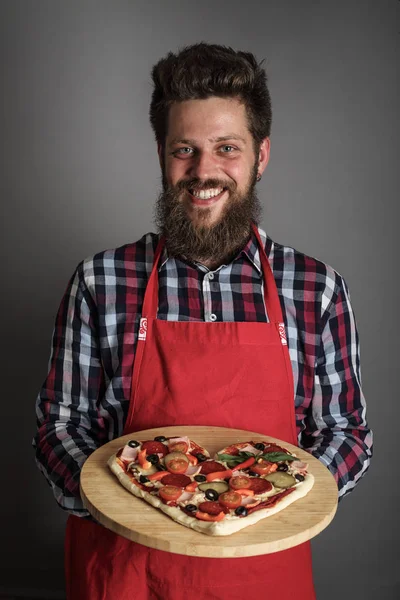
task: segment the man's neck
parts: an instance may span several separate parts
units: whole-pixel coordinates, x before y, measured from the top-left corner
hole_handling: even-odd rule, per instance
[[[209,270],[213,271],[224,265],[231,263],[246,246],[250,238],[251,234],[250,232],[249,236],[240,246],[224,256],[216,258],[210,257],[198,257],[192,258],[193,262],[199,263],[204,266]]]
[[[168,234],[164,234],[166,238],[166,244],[168,256],[179,258],[191,263],[198,263],[204,266],[210,270],[215,270],[221,266],[231,263],[247,245],[252,235],[251,226],[243,234],[242,241],[238,243],[234,248],[229,249],[229,244],[225,244],[215,241],[214,248],[210,248],[210,253],[206,252],[199,254],[200,248],[197,248],[197,252],[190,252],[188,247],[187,253],[183,250],[182,245],[178,252],[171,251],[168,242]]]
[[[221,266],[231,261],[227,259],[226,260],[222,259],[222,260],[215,261],[211,259],[205,259],[197,258],[193,261],[204,266],[211,271],[215,271],[217,269]]]

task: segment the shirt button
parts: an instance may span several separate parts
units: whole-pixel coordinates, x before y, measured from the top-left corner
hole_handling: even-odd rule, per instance
[[[211,313],[209,319],[210,317],[210,321],[214,321],[213,322],[217,320],[217,316],[213,313]]]
[[[214,278],[214,273],[209,273],[208,275],[210,280],[213,280]]]

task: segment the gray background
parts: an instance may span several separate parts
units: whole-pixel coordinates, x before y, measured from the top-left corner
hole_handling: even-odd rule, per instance
[[[69,278],[79,260],[100,250],[133,241],[152,228],[153,205],[160,183],[156,150],[148,120],[151,66],[170,49],[202,40],[249,50],[267,61],[274,112],[271,161],[258,190],[265,209],[262,225],[275,240],[292,245],[333,265],[349,283],[361,339],[363,385],[368,404],[370,423],[375,432],[375,456],[369,473],[352,494],[342,502],[333,524],[312,542],[318,600],[400,598],[400,579],[398,566],[399,498],[397,449],[398,431],[395,421],[398,333],[394,310],[399,298],[394,239],[397,217],[399,141],[399,1],[289,1],[169,2],[4,0],[0,2],[2,82],[1,107],[2,174],[0,179],[3,214],[2,257],[2,457],[1,531],[0,593],[29,598],[64,598],[62,550],[65,517],[33,462],[31,439],[35,429],[34,402],[46,373],[54,316]]]

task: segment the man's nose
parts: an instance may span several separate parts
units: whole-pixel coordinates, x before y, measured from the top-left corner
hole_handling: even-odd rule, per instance
[[[216,158],[210,153],[206,152],[199,152],[196,156],[192,162],[190,170],[190,174],[191,176],[201,180],[216,178],[218,174],[218,166]]]

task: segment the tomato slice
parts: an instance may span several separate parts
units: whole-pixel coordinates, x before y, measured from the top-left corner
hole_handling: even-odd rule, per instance
[[[185,473],[188,467],[188,461],[182,458],[183,459],[177,458],[167,461],[166,466],[168,471],[175,474],[180,474]]]
[[[182,489],[171,485],[167,485],[159,489],[159,494],[162,499],[166,501],[175,501],[180,497],[182,493]]]
[[[169,452],[181,452],[185,454],[188,452],[189,448],[189,444],[183,441],[179,441],[179,442],[169,444]]]
[[[274,463],[264,460],[261,459],[251,466],[251,471],[260,475],[265,475],[273,472],[277,470],[278,467],[277,463]]]
[[[251,481],[249,477],[245,476],[234,476],[229,480],[229,484],[230,486],[233,490],[246,489],[250,487]]]
[[[218,502],[224,507],[230,509],[234,509],[241,505],[242,498],[240,494],[234,491],[230,491],[222,493],[219,497]]]

